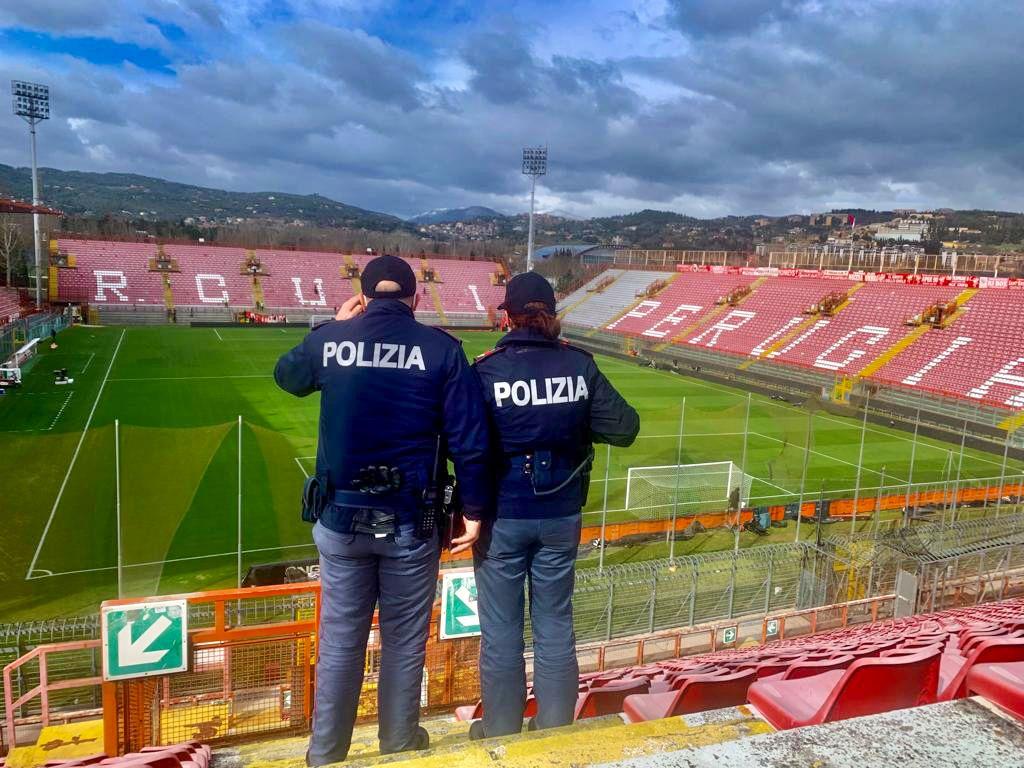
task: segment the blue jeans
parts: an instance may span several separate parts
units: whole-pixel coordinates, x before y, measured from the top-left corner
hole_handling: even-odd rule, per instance
[[[534,660],[533,691],[539,705],[535,722],[539,728],[557,727],[573,722],[579,675],[575,647],[572,607],[576,559],[582,517],[578,513],[566,517],[542,519],[499,518],[487,526],[473,550],[482,638],[480,662],[485,736],[492,737],[521,731],[526,700],[525,646],[524,639],[525,583],[529,579],[529,604],[533,636]]]
[[[419,720],[421,684],[430,619],[435,596],[439,559],[438,537],[425,540],[417,539],[408,528],[391,537],[378,539],[368,534],[340,534],[317,523],[312,534],[319,550],[322,589],[316,674],[316,693],[308,760],[314,766],[345,760],[349,749],[362,685],[368,637],[375,605],[379,605],[381,659],[378,689],[380,751],[399,752],[414,745]]]

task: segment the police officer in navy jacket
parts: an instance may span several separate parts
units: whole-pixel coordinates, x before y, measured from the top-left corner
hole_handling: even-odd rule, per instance
[[[588,352],[560,341],[554,293],[546,278],[532,272],[515,276],[507,285],[505,302],[498,308],[506,311],[514,329],[474,363],[490,413],[494,440],[497,499],[473,551],[482,635],[481,656],[483,719],[472,724],[470,738],[492,737],[520,731],[526,699],[524,652],[524,585],[528,579],[534,651],[533,689],[539,709],[531,727],[547,728],[571,723],[579,685],[572,612],[575,564],[594,441],[628,447],[635,439],[640,427],[638,413],[614,389]]]
[[[320,421],[316,471],[328,501],[312,533],[320,553],[322,591],[314,717],[307,763],[313,767],[346,759],[361,689],[368,635],[375,606],[379,607],[382,652],[378,692],[380,749],[384,754],[427,747],[428,735],[418,724],[422,670],[439,564],[438,534],[422,530],[425,492],[436,469],[446,468],[446,454],[453,459],[463,499],[467,533],[454,540],[453,552],[470,548],[479,533],[481,516],[490,497],[488,421],[479,386],[457,339],[443,331],[420,324],[413,315],[417,297],[415,274],[406,262],[390,255],[373,259],[360,275],[364,294],[350,298],[339,311],[337,320],[319,326],[276,363],[275,378],[281,388],[299,397],[320,391]]]

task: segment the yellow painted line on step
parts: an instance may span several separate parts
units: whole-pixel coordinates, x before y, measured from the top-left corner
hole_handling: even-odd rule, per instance
[[[401,761],[401,766],[409,768],[477,768],[484,765],[499,768],[530,768],[540,765],[550,768],[573,768],[694,747],[718,744],[772,731],[771,726],[754,716],[749,707],[736,708],[734,716],[721,722],[691,725],[687,718],[677,717],[632,725],[621,723],[607,726],[592,734],[580,731],[580,725],[551,730],[550,735],[528,739],[520,735],[471,743],[461,750],[442,754],[430,754]]]
[[[1019,411],[998,424],[999,429],[1004,429],[1011,433],[1024,426],[1024,411]]]
[[[888,348],[878,357],[855,374],[861,378],[870,376],[879,370],[892,359],[905,350],[929,331],[931,326],[926,323],[916,327]]]
[[[43,765],[47,760],[67,760],[86,757],[103,752],[103,720],[97,719],[67,724],[47,726],[42,729],[35,745],[15,748],[7,756],[6,765],[11,768],[30,768]]]

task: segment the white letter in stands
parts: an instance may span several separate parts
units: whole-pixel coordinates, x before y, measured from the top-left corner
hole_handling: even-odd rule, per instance
[[[767,348],[774,343],[787,332],[804,321],[803,316],[798,316],[792,318],[784,325],[761,342],[749,352],[750,356],[759,356],[763,354]]]
[[[822,328],[826,327],[831,321],[819,318],[813,325],[803,332],[781,349],[775,350],[768,354],[767,358],[773,358],[787,353]]]
[[[105,291],[109,290],[117,296],[119,301],[125,302],[129,301],[128,297],[119,290],[127,287],[127,280],[125,275],[122,271],[108,270],[94,270],[94,274],[96,279],[96,294],[93,301],[107,301]],[[107,281],[105,278],[115,278],[116,282]]]
[[[298,300],[300,305],[307,306],[326,306],[326,298],[323,287],[323,282],[321,278],[313,278],[314,293],[318,298],[306,301],[303,296],[300,277],[291,277],[294,287],[295,295]]]
[[[993,385],[998,384],[1010,386],[1021,390],[1004,401],[1005,405],[1017,408],[1024,408],[1024,376],[1012,372],[1024,362],[1024,357],[1019,357],[1007,363],[984,383],[968,392],[968,396],[977,399],[985,398]]]
[[[645,317],[661,306],[661,301],[645,300],[613,322],[606,327],[607,330],[612,330],[619,324],[628,318],[641,318]]]
[[[715,347],[721,335],[725,331],[732,331],[740,328],[755,317],[756,313],[751,311],[737,310],[733,310],[724,318],[702,333],[687,342],[691,344],[700,344],[703,338],[709,334],[713,333],[711,339],[702,346],[711,347]],[[735,320],[735,322],[730,323],[730,320]]]
[[[848,332],[818,356],[812,366],[835,371],[843,369],[851,363],[867,354],[868,350],[861,348],[855,348],[841,361],[826,359],[829,355],[859,334],[866,334],[869,338],[864,341],[865,346],[874,346],[883,338],[888,335],[890,329],[876,326],[861,326],[861,327]]]
[[[682,323],[687,317],[691,317],[701,312],[704,308],[698,305],[681,304],[667,316],[653,326],[642,332],[642,335],[657,338],[662,338],[668,335],[674,328]],[[670,326],[662,330],[660,326],[667,324]]]
[[[906,377],[902,382],[904,385],[916,386],[924,377],[924,376],[941,363],[958,349],[971,343],[973,338],[964,336],[958,336],[951,342],[949,346],[933,358],[916,372]]]
[[[476,285],[467,285],[467,289],[469,290],[473,297],[475,304],[476,310],[481,312],[485,311],[485,307],[481,302],[478,294],[478,290]]]
[[[228,292],[225,289],[226,285],[224,277],[217,274],[197,274],[195,277],[196,286],[201,303],[212,303],[223,304],[229,300]],[[220,296],[207,296],[204,290],[203,283],[206,280],[213,281],[222,289]]]

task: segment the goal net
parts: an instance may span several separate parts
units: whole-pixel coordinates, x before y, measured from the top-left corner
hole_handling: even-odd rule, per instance
[[[321,324],[335,319],[335,315],[319,314],[312,314],[309,319],[309,325],[311,330],[315,328]]]
[[[628,468],[625,508],[644,520],[670,517],[674,513],[683,516],[725,511],[730,507],[730,497],[738,494],[740,507],[747,505],[753,477],[742,472],[732,461],[709,463]]]

